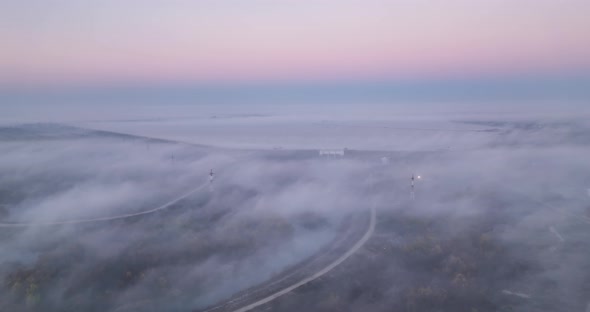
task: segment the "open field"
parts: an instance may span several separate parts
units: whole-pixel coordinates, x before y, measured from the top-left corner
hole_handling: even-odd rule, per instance
[[[385,149],[379,144],[364,149],[354,145],[343,150],[344,156],[320,156],[315,146],[325,144],[323,136],[306,138],[298,148],[240,146],[218,137],[219,147],[194,143],[198,137],[177,141],[174,135],[155,138],[103,129],[96,130],[53,124],[9,125],[0,129],[0,148],[2,152],[0,186],[0,274],[3,288],[0,309],[14,311],[240,311],[244,310],[313,311],[433,311],[437,309],[460,311],[584,311],[590,289],[589,261],[590,208],[586,187],[590,182],[586,156],[590,146],[585,125],[558,122],[464,121],[455,128],[418,124],[412,126],[393,124],[367,128],[360,122],[337,125],[362,137],[377,131],[391,132],[391,140],[410,132],[421,148]],[[369,232],[369,210],[376,206],[375,230]],[[487,137],[476,146],[466,143],[474,134]],[[306,126],[305,121],[287,127],[293,131]],[[412,195],[410,176],[418,176]],[[207,175],[212,168],[216,174],[212,183]],[[453,148],[441,148],[435,142],[443,142]],[[251,133],[258,131],[259,123],[253,123]],[[332,151],[339,141],[330,141]],[[283,131],[278,124],[273,132]]]

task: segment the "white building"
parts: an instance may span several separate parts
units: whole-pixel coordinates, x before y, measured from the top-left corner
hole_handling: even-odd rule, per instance
[[[326,157],[334,156],[338,156],[343,157],[344,155],[344,150],[342,149],[338,149],[340,150],[319,150],[319,156],[328,156]]]

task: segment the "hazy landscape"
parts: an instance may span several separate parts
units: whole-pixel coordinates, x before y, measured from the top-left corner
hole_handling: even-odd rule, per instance
[[[590,17],[590,0],[195,0],[0,0],[0,312],[318,312],[590,312]]]
[[[374,207],[377,215],[374,233],[359,251],[325,275],[259,308],[286,311],[315,310],[398,311],[521,311],[554,310],[585,311],[590,284],[588,265],[590,227],[590,173],[588,165],[590,127],[583,121],[538,120],[534,121],[475,120],[396,122],[316,122],[312,120],[296,120],[282,128],[269,117],[269,124],[248,121],[255,116],[174,123],[170,120],[135,123],[113,122],[115,130],[157,131],[166,125],[172,134],[191,125],[199,135],[215,136],[222,147],[192,144],[189,130],[179,143],[173,137],[155,138],[56,124],[28,124],[4,126],[0,132],[2,155],[1,170],[2,292],[1,309],[9,311],[95,311],[198,310],[213,306],[243,291],[266,282],[336,244],[344,225],[364,231],[366,224],[361,216]],[[337,123],[338,133],[354,133],[343,156],[320,156],[314,144],[339,146],[343,136],[330,135]],[[269,146],[228,148],[234,138],[231,132],[248,133],[254,143],[261,132]],[[279,146],[268,136],[292,132],[303,140],[299,148]],[[375,149],[356,149],[354,136],[376,136]],[[406,149],[380,149],[382,142],[393,145],[412,140]],[[421,175],[416,181],[414,199],[410,186],[411,175]],[[313,124],[318,135],[312,138],[303,134]],[[211,183],[207,176],[214,167],[216,177]],[[100,123],[103,129],[112,124]]]

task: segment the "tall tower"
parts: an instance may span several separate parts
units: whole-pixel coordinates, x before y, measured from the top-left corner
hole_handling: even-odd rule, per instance
[[[414,185],[415,187],[415,178],[414,174],[412,174],[411,181],[411,197],[413,201],[415,198]]]

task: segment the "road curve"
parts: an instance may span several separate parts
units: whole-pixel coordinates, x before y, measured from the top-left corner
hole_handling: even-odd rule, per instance
[[[343,262],[362,247],[371,236],[374,231],[376,220],[376,213],[374,205],[371,209],[370,223],[369,227],[361,239],[350,249],[346,253],[323,269],[312,275],[278,292],[258,301],[234,311],[235,312],[244,312],[271,301],[299,287],[324,275]]]
[[[66,225],[73,224],[86,223],[108,221],[128,218],[152,213],[169,208],[174,204],[187,197],[206,187],[210,183],[206,182],[196,188],[173,199],[155,208],[148,210],[135,213],[125,214],[113,216],[96,218],[82,219],[69,220],[49,222],[20,223],[0,223],[0,228],[5,227],[19,227],[42,226]]]
[[[319,270],[312,274],[291,284],[281,287],[280,290],[272,292],[271,294],[241,307],[235,307],[237,301],[248,301],[248,294],[241,296],[236,299],[232,299],[214,307],[204,310],[204,312],[222,311],[243,312],[248,311],[265,304],[302,286],[326,274],[346,260],[363,246],[373,234],[376,222],[376,214],[375,205],[373,205],[370,210],[369,224],[364,234],[354,245],[338,258]],[[293,273],[283,277],[277,281],[271,281],[271,283],[265,286],[273,286],[289,279],[290,275],[295,275]],[[256,291],[251,293],[256,298]]]

